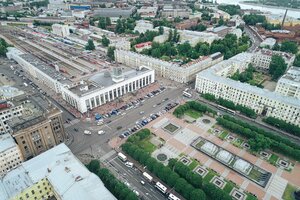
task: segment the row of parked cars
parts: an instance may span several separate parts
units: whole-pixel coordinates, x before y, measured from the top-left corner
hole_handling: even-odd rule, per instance
[[[164,87],[160,87],[160,88],[149,93],[143,97],[137,99],[137,100],[130,102],[123,106],[117,109],[115,109],[107,113],[102,116],[104,119],[107,118],[108,118],[114,115],[119,115],[124,111],[132,109],[137,107],[142,104],[145,100],[150,98],[163,92],[166,88]]]
[[[149,117],[144,117],[140,120],[136,121],[136,125],[131,128],[130,128],[118,136],[121,138],[125,138],[134,133],[138,130],[142,128],[142,127],[146,125],[153,120],[164,114],[168,111],[177,106],[179,104],[177,103],[168,103],[166,107],[161,111],[157,112],[159,113],[150,114]]]

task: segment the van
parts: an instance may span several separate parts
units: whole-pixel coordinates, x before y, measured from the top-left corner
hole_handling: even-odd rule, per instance
[[[126,162],[125,165],[126,166],[130,168],[134,167],[133,166],[133,163],[131,162]]]
[[[84,130],[84,134],[89,135],[91,135],[91,131],[87,130]]]

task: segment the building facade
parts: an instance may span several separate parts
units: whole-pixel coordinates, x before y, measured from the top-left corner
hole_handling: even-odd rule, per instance
[[[12,118],[17,116],[18,117],[22,115],[23,109],[23,104],[21,103],[18,105],[14,105],[13,102],[7,101],[2,101],[0,104],[2,108],[0,110],[0,135],[4,134],[10,130],[9,126],[7,122],[12,119]]]
[[[69,28],[69,26],[68,25],[54,24],[52,26],[52,33],[61,37],[65,37],[69,35],[70,35]]]
[[[124,64],[127,66],[135,68],[141,66],[146,66],[154,70],[156,74],[162,77],[182,83],[187,83],[194,80],[196,75],[199,71],[203,70],[223,60],[223,56],[219,53],[217,53],[207,56],[202,57],[184,65],[181,65],[174,63],[163,61],[159,59],[129,51],[115,50],[115,58],[117,62]]]
[[[232,76],[237,70],[242,71],[251,63],[253,54],[249,53],[241,53],[229,59],[219,63],[210,68],[203,71],[197,74],[195,89],[202,94],[208,93],[216,96],[216,98],[222,98],[253,109],[257,114],[274,117],[299,126],[300,122],[300,107],[299,100],[293,97],[286,97],[275,92],[253,86],[246,83],[242,83],[226,77]]]
[[[297,67],[291,67],[286,73],[286,74],[281,77],[278,81],[278,82],[276,86],[275,92],[280,93],[281,95],[294,97],[300,99],[300,69]]]
[[[19,148],[10,134],[2,134],[4,135],[0,135],[0,178],[8,172],[15,168],[23,162],[23,157]]]
[[[259,70],[264,72],[268,72],[271,61],[273,55],[278,55],[282,57],[285,61],[288,67],[286,68],[289,68],[293,63],[295,59],[295,55],[289,53],[277,51],[273,51],[268,49],[264,49],[258,48],[254,51],[254,56],[252,56],[252,61],[251,61],[254,67]]]

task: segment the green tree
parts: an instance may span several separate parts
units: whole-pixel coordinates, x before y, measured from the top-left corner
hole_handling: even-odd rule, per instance
[[[192,192],[190,196],[190,200],[205,200],[206,198],[206,196],[204,192],[202,191],[204,190],[198,189],[197,189],[193,191]]]
[[[102,29],[106,29],[107,24],[106,23],[106,18],[102,17],[101,16],[98,23],[98,27]]]
[[[100,162],[97,160],[92,160],[87,166],[87,167],[89,170],[90,171],[96,174],[100,168]]]
[[[295,60],[293,64],[293,66],[300,67],[300,54],[297,54]]]
[[[108,47],[107,51],[107,55],[111,60],[115,60],[114,51],[115,51],[115,47]]]
[[[106,47],[110,44],[110,40],[104,35],[101,40],[102,45]]]
[[[264,137],[260,135],[256,135],[255,138],[252,138],[248,140],[249,146],[250,144],[251,150],[252,150],[256,152],[258,152],[269,148],[271,143],[269,139]]]
[[[284,74],[287,68],[287,65],[282,57],[278,55],[273,55],[271,59],[270,65],[269,68],[269,72],[271,75],[273,80],[276,80]]]
[[[160,33],[158,34],[163,35],[164,31],[164,28],[161,26],[159,26],[159,30],[158,28],[159,32]]]
[[[110,26],[111,25],[111,21],[110,17],[106,17],[105,20],[106,18],[106,26]]]
[[[296,43],[292,41],[286,40],[282,42],[281,45],[280,50],[286,52],[296,54],[298,51],[298,47],[297,43]]]
[[[87,45],[85,47],[86,50],[94,50],[95,48],[95,47],[94,43],[92,39],[89,39]]]

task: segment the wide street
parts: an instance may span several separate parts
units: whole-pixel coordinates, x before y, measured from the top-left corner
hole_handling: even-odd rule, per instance
[[[252,52],[260,45],[261,41],[248,26],[245,26],[244,29],[245,32],[249,37],[252,43],[250,49],[249,47],[248,52]]]

